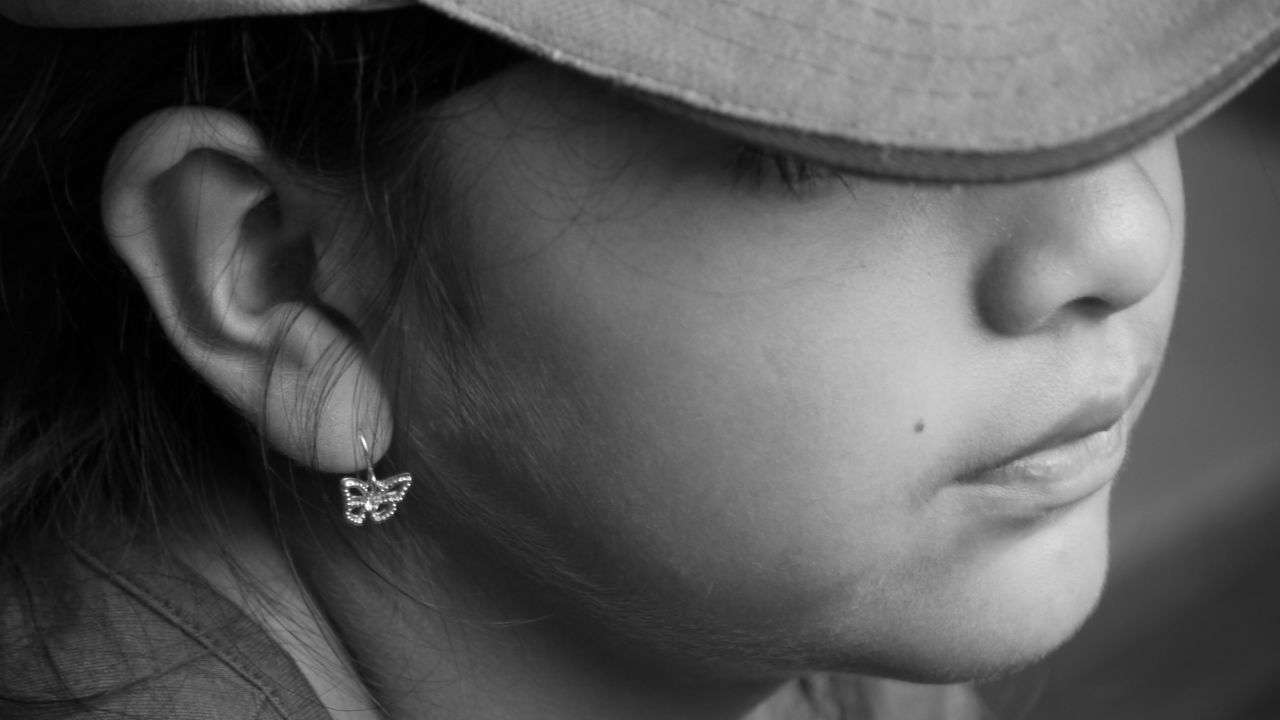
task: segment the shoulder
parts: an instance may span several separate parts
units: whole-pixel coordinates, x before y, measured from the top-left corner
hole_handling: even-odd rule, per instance
[[[109,553],[72,548],[42,555],[39,561],[7,564],[0,589],[0,718],[70,719],[107,717],[208,719],[226,717],[289,720],[325,720],[329,717],[292,662],[253,621],[182,566],[164,561],[158,553],[133,545]]]

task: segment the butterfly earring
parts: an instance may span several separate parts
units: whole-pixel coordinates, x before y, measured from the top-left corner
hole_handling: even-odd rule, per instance
[[[365,438],[362,434],[358,436],[365,454],[367,473],[367,482],[351,477],[341,478],[340,486],[344,504],[345,519],[354,526],[362,526],[368,516],[376,523],[380,523],[393,516],[413,483],[410,473],[400,473],[386,480],[379,480],[374,473],[372,455]]]

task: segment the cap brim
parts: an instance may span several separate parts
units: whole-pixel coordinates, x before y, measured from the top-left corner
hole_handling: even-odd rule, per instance
[[[417,2],[491,32],[554,62],[633,90],[668,109],[746,139],[870,175],[926,181],[1002,181],[1052,175],[1102,161],[1162,133],[1180,130],[1223,102],[1274,61],[1280,48],[1280,0],[99,0],[0,0],[0,11],[19,22],[66,27],[147,24],[229,16],[377,9]]]
[[[492,32],[556,63],[640,91],[666,108],[735,135],[870,175],[925,181],[1000,181],[1052,175],[1095,163],[1196,120],[1235,93],[1276,58],[1280,45],[1280,0],[895,0],[698,0],[590,0],[418,0],[424,4]]]

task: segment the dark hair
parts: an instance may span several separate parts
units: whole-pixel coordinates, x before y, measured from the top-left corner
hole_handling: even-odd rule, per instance
[[[275,158],[321,186],[364,201],[373,225],[366,234],[398,259],[377,300],[386,308],[410,290],[432,303],[446,335],[464,333],[475,317],[461,257],[450,244],[424,235],[433,160],[423,133],[430,110],[445,98],[524,59],[515,49],[423,8],[387,12],[225,20],[156,27],[85,31],[31,30],[0,19],[0,573],[0,647],[6,647],[14,613],[36,626],[42,552],[59,550],[65,538],[85,538],[124,527],[131,536],[148,538],[166,523],[216,531],[217,514],[205,512],[205,478],[242,478],[247,491],[269,504],[273,483],[262,482],[281,461],[265,451],[256,432],[187,366],[166,338],[136,282],[108,246],[100,218],[99,198],[105,166],[116,142],[129,127],[152,112],[175,105],[202,105],[230,110],[257,128]],[[362,331],[378,333],[376,309]]]
[[[170,479],[200,476],[215,462],[207,447],[240,447],[242,461],[251,462],[257,446],[245,424],[185,366],[150,316],[144,297],[104,240],[98,200],[105,162],[124,130],[151,112],[173,105],[205,105],[231,110],[259,128],[272,152],[312,177],[357,190],[384,225],[371,231],[414,251],[422,202],[397,202],[423,162],[418,111],[515,61],[517,51],[430,12],[414,9],[406,11],[280,19],[227,20],[188,25],[89,31],[32,30],[0,21],[0,344],[8,350],[0,355],[0,546],[9,554],[27,546],[23,533],[100,520],[104,510],[129,517],[152,517],[173,495]],[[436,296],[450,315],[465,324],[469,311],[461,276],[446,269],[436,273]],[[387,295],[402,287],[404,278],[390,277]]]

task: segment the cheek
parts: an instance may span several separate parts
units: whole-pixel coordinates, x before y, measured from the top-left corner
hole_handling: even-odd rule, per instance
[[[923,295],[899,273],[863,275],[722,298],[661,285],[632,266],[588,263],[565,242],[559,248],[494,276],[494,347],[500,357],[521,358],[525,384],[549,394],[544,403],[577,409],[579,431],[571,444],[555,448],[563,495],[549,495],[545,514],[578,569],[639,599],[653,617],[692,621],[728,637],[758,636],[763,657],[802,644],[808,666],[931,678],[986,672],[1053,647],[1095,601],[1106,563],[1106,497],[1035,533],[998,532],[927,500],[942,471],[938,460],[990,386],[990,374],[973,365],[967,316],[944,281]]]
[[[759,654],[803,646],[803,667],[887,672],[931,678],[980,673],[1048,651],[1074,629],[1095,601],[1106,566],[1106,492],[1033,529],[986,522],[932,498],[960,455],[988,430],[1016,426],[1019,378],[1032,388],[1052,364],[993,342],[978,329],[972,289],[987,215],[961,213],[945,194],[904,213],[902,189],[868,190],[853,214],[810,204],[801,212],[758,213],[720,192],[671,192],[658,199],[620,181],[601,197],[547,197],[534,190],[512,203],[512,181],[474,217],[486,320],[481,336],[491,364],[560,428],[541,443],[506,437],[502,446],[517,449],[502,485],[539,485],[522,494],[573,571],[595,579],[646,610],[646,623],[697,628],[723,638],[757,637]],[[1125,322],[1164,342],[1177,282],[1173,277]],[[1155,174],[1177,174],[1162,154]],[[600,217],[583,215],[586,206],[610,208]]]
[[[570,400],[583,416],[581,441],[560,450],[573,470],[566,483],[586,511],[571,542],[591,549],[599,572],[617,575],[671,605],[710,607],[742,624],[795,622],[859,584],[879,582],[899,558],[937,540],[917,530],[924,518],[917,495],[937,429],[958,423],[954,408],[968,392],[959,354],[967,321],[963,305],[954,301],[964,281],[939,282],[937,262],[918,262],[899,245],[866,243],[854,254],[847,239],[821,227],[791,228],[777,236],[813,238],[808,262],[793,251],[758,256],[742,252],[761,235],[726,221],[719,227],[722,243],[703,233],[633,243],[567,234],[516,264],[506,263],[487,277],[493,321],[487,330],[499,357],[521,358],[531,383]]]

